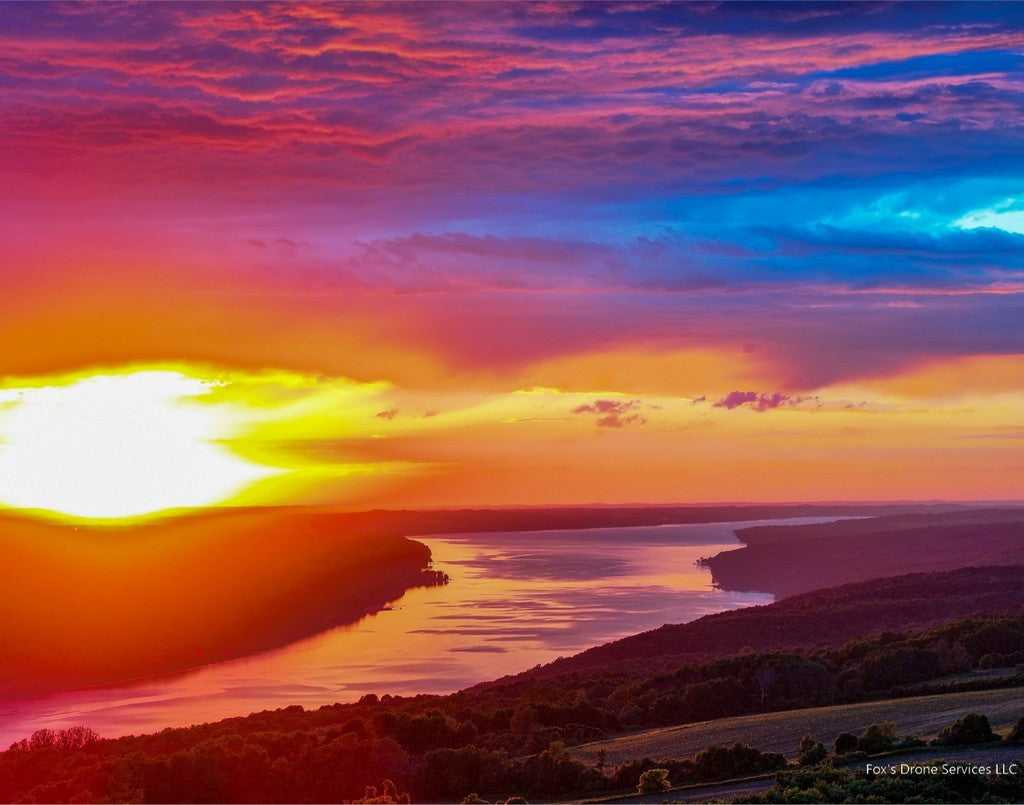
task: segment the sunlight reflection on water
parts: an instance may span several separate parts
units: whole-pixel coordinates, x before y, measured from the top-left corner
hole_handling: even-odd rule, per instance
[[[726,592],[712,588],[710,572],[694,563],[700,557],[737,547],[734,529],[769,523],[777,525],[822,522],[822,517],[783,520],[625,528],[449,535],[416,538],[431,546],[435,567],[452,576],[448,586],[414,589],[389,608],[350,626],[336,628],[272,651],[179,674],[137,681],[130,684],[58,693],[36,701],[0,703],[0,747],[41,728],[88,724],[105,736],[152,731],[297,704],[312,708],[338,701],[352,701],[367,693],[443,693],[528,668],[617,638],[670,623],[686,622],[714,612],[772,602],[771,594]]]

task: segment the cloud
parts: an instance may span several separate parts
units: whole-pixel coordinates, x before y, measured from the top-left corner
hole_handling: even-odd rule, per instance
[[[609,414],[598,419],[595,424],[599,427],[621,428],[630,425],[641,425],[646,424],[647,419],[637,414],[633,414],[626,416],[621,416],[617,414]]]
[[[1024,286],[1020,207],[1002,207],[1024,177],[1018,20],[1007,4],[942,5],[923,27],[914,6],[800,7],[514,4],[456,9],[445,5],[11,4],[0,39],[0,82],[6,99],[0,137],[12,225],[0,261],[36,278],[5,285],[4,318],[18,360],[69,363],[178,352],[248,365],[271,362],[363,376],[482,375],[561,356],[650,344],[675,349],[758,340],[773,381],[796,392],[945,355],[1022,351],[1022,297],[981,298]],[[110,299],[109,310],[88,312],[109,325],[67,342],[47,337],[24,288],[54,305],[67,264],[69,298]],[[117,293],[80,293],[98,265],[119,265],[134,279]],[[131,318],[143,289],[168,307],[201,309],[188,334],[172,328],[177,317],[153,302],[143,324]],[[182,273],[171,301],[155,279],[162,263]],[[327,334],[351,336],[359,348],[322,349]],[[705,388],[759,388],[760,378],[737,378]],[[634,412],[591,414],[619,428]],[[48,242],[54,219],[76,242]],[[415,361],[397,354],[410,343],[424,348]]]
[[[630,425],[643,425],[648,421],[638,411],[641,405],[640,400],[621,401],[599,399],[590,404],[583,404],[572,409],[571,413],[578,414],[595,414],[599,416],[595,423],[599,427],[620,428]]]
[[[102,151],[109,180],[131,176],[134,168],[160,168],[163,180],[201,182],[236,155],[256,161],[271,193],[282,185],[332,186],[344,194],[387,186],[403,189],[465,187],[536,190],[620,187],[644,197],[643,189],[727,185],[735,179],[802,175],[807,178],[889,170],[895,153],[946,166],[979,131],[988,139],[983,153],[1016,153],[1015,118],[1020,103],[1018,29],[1010,6],[980,11],[952,5],[921,27],[918,13],[891,7],[864,11],[736,10],[720,3],[710,13],[631,7],[486,6],[454,13],[443,4],[345,7],[206,5],[119,7],[28,6],[6,14],[0,75],[9,105],[0,137],[42,156],[94,165]],[[817,102],[823,86],[833,93],[826,107]]]
[[[977,229],[982,228],[995,229],[1018,235],[1024,235],[1024,205],[1020,198],[1009,198],[989,209],[971,211],[953,223],[963,229]]]
[[[758,398],[757,392],[751,391],[745,392],[737,391],[733,391],[715,403],[714,402],[713,407],[718,407],[725,408],[730,410],[751,402],[755,402]]]
[[[639,400],[634,400],[626,402],[621,402],[610,400],[602,400],[600,399],[591,404],[583,404],[572,409],[572,413],[579,414],[587,413],[602,414],[621,414],[639,407]]]
[[[794,406],[806,401],[818,399],[812,396],[790,396],[780,392],[766,393],[760,393],[753,391],[741,391],[737,390],[731,392],[713,404],[713,407],[730,410],[747,405],[754,411],[761,412],[776,408],[788,406]]]
[[[398,413],[398,409],[392,409],[384,410],[379,412],[375,414],[375,417],[387,420],[392,420],[396,417]]]

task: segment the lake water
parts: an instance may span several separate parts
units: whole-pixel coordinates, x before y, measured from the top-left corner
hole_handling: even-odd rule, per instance
[[[733,530],[749,526],[815,523],[837,518],[793,518],[780,520],[647,527],[451,535],[416,537],[431,547],[435,567],[451,575],[450,585],[412,590],[385,611],[275,650],[182,673],[83,690],[66,691],[33,701],[0,703],[0,748],[41,728],[86,724],[106,737],[154,731],[296,704],[311,708],[340,701],[352,701],[366,693],[391,694],[444,693],[522,670],[624,636],[670,623],[686,622],[711,613],[773,601],[769,594],[726,592],[712,588],[709,570],[695,565],[696,559],[738,546]]]

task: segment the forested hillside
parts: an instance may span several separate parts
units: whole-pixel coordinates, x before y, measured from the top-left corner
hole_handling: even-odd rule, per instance
[[[801,594],[764,606],[751,607],[710,615],[689,623],[669,625],[596,647],[521,674],[525,678],[550,678],[570,672],[591,673],[599,669],[612,669],[627,674],[674,667],[687,662],[731,655],[745,650],[766,651],[835,647],[856,636],[878,631],[927,626],[973,615],[1000,612],[1019,612],[1024,606],[1024,566],[966,568],[938,574],[913,574],[850,584]]]

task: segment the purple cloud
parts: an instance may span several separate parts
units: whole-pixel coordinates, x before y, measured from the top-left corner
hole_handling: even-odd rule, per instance
[[[637,413],[640,407],[640,400],[634,400],[622,402],[611,400],[596,400],[591,404],[585,404],[575,407],[571,412],[575,414],[595,414],[600,415],[596,422],[598,427],[620,428],[633,424],[640,425],[645,424],[647,420],[641,414]]]
[[[776,408],[787,406],[793,406],[805,401],[816,398],[808,396],[790,396],[780,392],[766,393],[760,393],[753,391],[743,391],[735,390],[713,404],[713,407],[731,410],[748,404],[754,411],[761,412]]]
[[[612,414],[599,418],[596,423],[598,427],[602,427],[621,428],[631,424],[642,425],[646,423],[647,419],[637,414],[633,414],[626,416],[622,416],[615,414]]]

